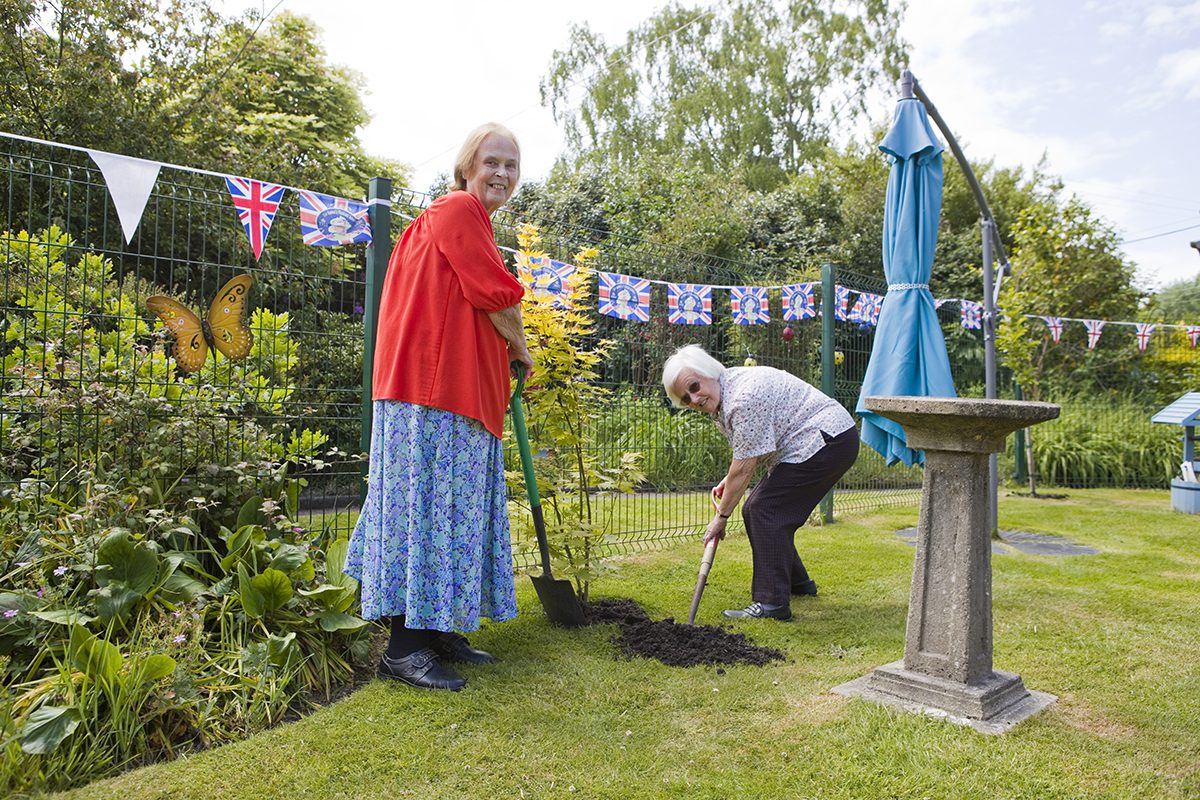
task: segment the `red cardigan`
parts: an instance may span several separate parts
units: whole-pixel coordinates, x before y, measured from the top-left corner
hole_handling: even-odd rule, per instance
[[[487,315],[518,304],[525,288],[508,272],[496,246],[490,218],[481,202],[467,191],[454,191],[436,200],[408,226],[392,253],[382,292],[373,374],[373,398],[397,400],[442,409],[478,420],[497,438],[502,437],[504,413],[509,400],[509,367],[506,343]]]

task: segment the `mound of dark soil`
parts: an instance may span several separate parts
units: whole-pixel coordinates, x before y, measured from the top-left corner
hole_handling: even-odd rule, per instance
[[[672,617],[659,621],[650,620],[642,608],[629,598],[591,602],[585,610],[589,624],[618,624],[621,630],[611,638],[626,658],[639,657],[653,658],[671,666],[722,665],[745,664],[761,666],[773,660],[784,660],[784,654],[777,650],[753,644],[744,634],[730,632],[716,626],[696,626],[677,623]]]

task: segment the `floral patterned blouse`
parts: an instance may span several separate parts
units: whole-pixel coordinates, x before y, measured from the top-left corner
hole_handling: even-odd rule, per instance
[[[731,443],[734,460],[764,457],[768,469],[779,463],[801,463],[816,454],[825,444],[822,432],[831,437],[845,432],[855,425],[850,413],[836,401],[801,379],[784,371],[765,366],[727,368],[719,377],[722,399],[713,420]]]

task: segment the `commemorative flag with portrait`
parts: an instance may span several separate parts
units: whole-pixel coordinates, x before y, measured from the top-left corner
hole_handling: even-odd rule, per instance
[[[573,265],[543,257],[529,256],[519,253],[517,259],[518,273],[520,280],[528,286],[534,297],[552,300],[552,305],[557,308],[571,308],[571,293],[569,281],[577,268]]]
[[[245,178],[226,176],[227,187],[242,224],[247,235],[256,259],[259,260],[276,213],[285,193],[285,187]]]
[[[669,323],[674,324],[701,325],[712,325],[712,287],[703,285],[667,283],[667,292]]]
[[[862,321],[867,324],[873,326],[877,326],[882,308],[884,296],[872,293],[861,293],[860,300],[863,304],[863,309],[861,313]]]
[[[849,318],[849,310],[850,289],[842,286],[835,286],[835,295],[834,318],[838,321],[847,321]]]
[[[648,280],[615,273],[597,272],[598,280],[598,309],[600,313],[621,319],[648,322],[650,310],[650,284]]]
[[[873,326],[877,324],[883,300],[882,296],[867,292],[861,292],[857,300],[848,315],[848,320],[862,325]]]
[[[766,287],[731,287],[730,292],[730,304],[735,323],[739,325],[755,325],[768,323],[770,318],[767,291]]]
[[[961,324],[964,329],[978,330],[982,329],[982,311],[983,307],[981,303],[963,299],[960,302],[960,308]]]
[[[817,317],[814,299],[814,284],[810,282],[782,287],[782,299],[783,319],[793,321],[800,321]]]
[[[369,218],[369,206],[364,203],[308,191],[300,191],[300,216],[301,232],[304,243],[311,246],[338,246],[372,240]]]

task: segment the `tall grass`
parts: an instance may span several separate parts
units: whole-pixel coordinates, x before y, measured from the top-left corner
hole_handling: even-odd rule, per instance
[[[1042,482],[1067,487],[1165,488],[1178,471],[1182,455],[1181,426],[1150,423],[1150,419],[1155,410],[1129,398],[1106,399],[1069,395],[1055,401],[1063,408],[1058,420],[1039,426],[1033,430],[1035,462]]]

